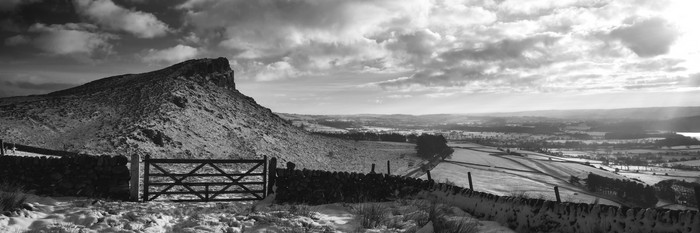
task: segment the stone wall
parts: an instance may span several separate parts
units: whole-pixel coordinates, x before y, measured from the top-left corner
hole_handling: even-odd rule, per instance
[[[627,208],[614,206],[577,203],[559,203],[552,201],[512,197],[505,197],[479,192],[456,186],[411,178],[378,174],[366,174],[339,172],[276,169],[276,178],[270,180],[276,184],[275,201],[280,202],[305,203],[317,204],[339,202],[385,201],[398,197],[420,197],[439,200],[459,207],[481,218],[494,220],[519,232],[688,232],[700,232],[700,217],[697,211],[681,211],[658,209]]]
[[[129,199],[129,187],[130,173],[127,165],[127,158],[123,156],[106,156],[73,155],[69,156],[53,157],[0,156],[0,182],[7,182],[19,184],[27,191],[42,195],[66,196],[104,197],[125,200]]]
[[[366,174],[342,172],[334,172],[311,170],[296,170],[276,169],[277,177],[270,180],[271,182],[275,179],[276,195],[275,199],[279,202],[302,203],[319,204],[339,202],[352,202],[383,201],[393,197],[405,197],[418,194],[421,191],[429,188],[432,182],[414,178],[406,178],[398,176],[392,176],[381,174]]]

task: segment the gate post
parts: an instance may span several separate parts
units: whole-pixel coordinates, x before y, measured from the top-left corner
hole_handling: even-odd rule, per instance
[[[146,202],[148,201],[149,193],[149,179],[150,159],[150,155],[148,154],[145,155],[144,164],[144,170],[143,195],[143,201]]]
[[[137,154],[133,154],[131,155],[130,168],[131,177],[130,180],[130,200],[133,201],[138,201],[139,197],[139,178],[140,156]]]
[[[469,186],[470,190],[474,191],[473,190],[473,186],[472,181],[471,172],[468,172],[468,178]]]
[[[263,182],[263,199],[267,197],[268,192],[267,177],[268,176],[267,171],[268,173],[267,169],[268,163],[267,165],[268,160],[267,155],[264,155],[263,168],[263,176],[262,174]]]
[[[276,182],[277,159],[274,157],[272,157],[269,162],[268,175],[269,175],[267,187],[268,194],[273,193],[275,193],[274,192],[273,188]]]
[[[391,171],[390,160],[387,160],[387,175],[391,175]]]

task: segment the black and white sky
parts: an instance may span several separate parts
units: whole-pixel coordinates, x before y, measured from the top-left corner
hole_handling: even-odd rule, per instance
[[[146,72],[192,58],[227,57],[235,71],[237,89],[277,112],[316,114],[392,113],[420,114],[443,113],[462,113],[548,109],[615,108],[663,106],[699,106],[700,100],[700,2],[696,0],[458,0],[433,1],[425,0],[53,0],[1,0],[0,8],[0,97],[48,93],[112,75]]]

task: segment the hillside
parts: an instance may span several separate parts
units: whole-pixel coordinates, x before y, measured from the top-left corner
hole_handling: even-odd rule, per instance
[[[264,155],[277,157],[282,161],[292,161],[306,168],[330,168],[349,171],[351,165],[364,167],[363,163],[370,163],[376,159],[390,159],[404,153],[410,153],[411,145],[396,145],[346,141],[314,135],[297,128],[235,89],[234,72],[225,58],[191,60],[156,71],[140,74],[128,74],[105,78],[76,87],[44,95],[6,98],[0,99],[0,137],[6,141],[41,147],[92,154],[149,154],[155,157],[182,158],[237,158],[259,157]]]

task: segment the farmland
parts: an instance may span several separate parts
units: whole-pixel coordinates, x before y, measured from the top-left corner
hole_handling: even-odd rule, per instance
[[[597,170],[580,164],[548,161],[532,158],[509,155],[493,155],[487,152],[492,149],[475,146],[470,149],[456,148],[451,158],[444,161],[431,171],[432,178],[439,181],[448,181],[464,187],[468,187],[467,172],[471,172],[475,190],[488,192],[498,195],[524,195],[535,198],[556,199],[553,190],[554,186],[559,186],[562,199],[567,201],[593,203],[599,197],[599,203],[614,205],[620,205],[616,202],[608,200],[586,190],[582,187],[571,184],[567,182],[571,175],[582,176],[591,171],[609,176],[615,176],[611,173]]]
[[[458,143],[454,142],[449,145],[455,149],[454,153],[431,170],[432,179],[442,182],[451,182],[464,187],[469,187],[467,172],[471,173],[473,185],[475,190],[506,196],[523,196],[555,200],[554,187],[558,185],[562,201],[589,203],[597,202],[602,204],[615,205],[626,205],[630,204],[615,197],[589,191],[584,184],[571,183],[570,178],[575,177],[585,179],[589,173],[620,180],[638,180],[647,185],[653,185],[660,181],[668,179],[677,179],[689,181],[697,180],[698,172],[692,171],[685,171],[669,168],[648,168],[644,171],[626,171],[614,172],[619,166],[613,165],[607,166],[598,160],[555,156],[523,150],[514,150],[512,154],[505,153],[497,148],[471,143]],[[668,208],[689,208],[677,205],[671,205],[663,200],[656,205]]]

